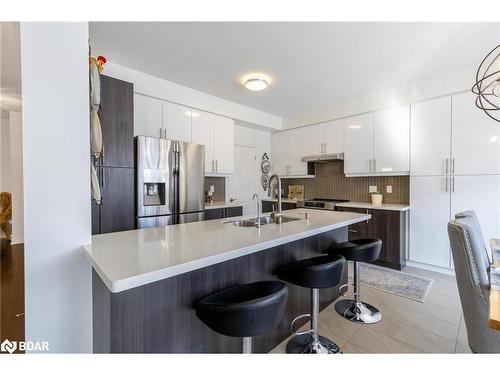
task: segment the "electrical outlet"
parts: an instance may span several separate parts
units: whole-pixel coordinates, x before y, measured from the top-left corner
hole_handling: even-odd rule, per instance
[[[377,192],[377,186],[369,186],[369,193]]]
[[[392,185],[387,185],[386,188],[386,193],[392,193]]]

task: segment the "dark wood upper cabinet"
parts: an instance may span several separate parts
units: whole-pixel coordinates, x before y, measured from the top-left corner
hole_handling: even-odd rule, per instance
[[[135,213],[134,190],[134,170],[129,168],[105,168],[99,168],[102,173],[101,182],[102,203],[100,209],[100,233],[106,233],[129,230],[135,229]]]
[[[133,99],[133,84],[103,75],[101,75],[101,107],[99,114],[103,136],[103,157],[99,164],[106,167],[134,167],[134,141],[133,112],[134,108]]]

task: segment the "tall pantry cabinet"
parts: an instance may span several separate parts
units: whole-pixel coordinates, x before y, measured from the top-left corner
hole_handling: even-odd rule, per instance
[[[470,209],[477,212],[486,241],[500,233],[500,126],[475,107],[473,94],[468,92],[411,104],[411,156],[410,179],[410,241],[409,260],[416,262],[446,268],[453,268],[447,232],[447,223],[458,212]]]

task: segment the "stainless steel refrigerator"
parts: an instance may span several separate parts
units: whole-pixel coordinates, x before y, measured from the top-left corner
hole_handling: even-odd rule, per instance
[[[204,220],[204,185],[205,147],[201,145],[149,137],[139,136],[136,139],[136,176],[137,188],[136,215],[138,228],[155,227]]]

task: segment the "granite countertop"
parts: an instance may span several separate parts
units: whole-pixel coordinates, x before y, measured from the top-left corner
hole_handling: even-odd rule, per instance
[[[228,222],[235,219],[213,220],[97,235],[93,236],[91,243],[83,246],[84,254],[109,290],[114,293],[140,286],[263,250],[350,225],[371,218],[370,215],[356,213],[302,209],[287,210],[285,216],[300,218],[300,220],[277,224],[262,225],[260,229],[253,227],[237,227]],[[309,213],[309,219],[305,219],[305,213]]]

